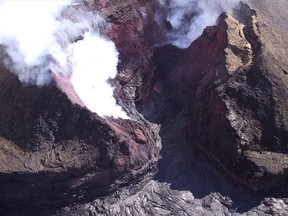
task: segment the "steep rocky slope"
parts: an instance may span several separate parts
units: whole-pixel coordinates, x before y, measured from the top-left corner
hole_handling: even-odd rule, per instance
[[[149,130],[149,126],[133,121],[115,120],[107,121],[100,118],[86,109],[71,103],[65,95],[54,86],[40,88],[36,87],[23,87],[16,77],[2,68],[1,73],[1,83],[2,89],[0,99],[5,102],[0,104],[1,116],[0,120],[1,124],[1,202],[10,205],[18,205],[18,201],[26,205],[37,200],[36,205],[57,204],[84,199],[89,199],[101,194],[105,194],[122,184],[141,179],[146,173],[154,170],[157,161],[158,149],[155,137]],[[90,188],[96,188],[95,192]]]
[[[207,27],[199,38],[185,50],[169,45],[153,48],[164,37],[154,23],[154,6],[151,2],[128,0],[116,1],[85,1],[82,6],[89,10],[98,10],[110,23],[112,28],[105,30],[115,43],[120,53],[119,75],[112,82],[116,87],[115,94],[119,102],[130,115],[133,120],[102,119],[83,108],[68,81],[56,79],[55,85],[39,89],[32,86],[22,86],[14,75],[1,68],[0,114],[1,149],[1,214],[8,215],[190,215],[285,215],[288,209],[286,185],[287,179],[287,116],[286,99],[287,59],[286,24],[288,3],[284,0],[274,2],[268,1],[247,0],[231,13],[224,13],[219,17],[217,26]],[[159,172],[154,176],[157,162],[160,157]],[[159,141],[158,132],[161,137],[162,149],[159,156]],[[143,116],[151,122],[159,124],[159,128],[145,120]]]

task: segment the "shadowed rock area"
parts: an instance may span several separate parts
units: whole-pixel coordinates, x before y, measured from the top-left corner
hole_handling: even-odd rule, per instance
[[[154,20],[154,14],[159,12],[155,3],[137,0],[116,1],[83,1],[82,7],[91,11],[98,11],[112,26],[102,31],[115,42],[120,55],[117,77],[112,82],[115,87],[115,96],[132,120],[104,119],[84,108],[67,79],[55,78],[55,83],[47,87],[23,86],[13,74],[2,66],[0,72],[0,197],[0,215],[56,215],[61,216],[90,215],[286,215],[288,210],[287,179],[288,158],[287,153],[287,138],[288,134],[287,105],[288,44],[285,36],[288,31],[287,1],[245,0],[232,12],[220,14],[217,26],[210,26],[186,49],[180,49],[171,45],[155,46],[165,40],[165,35]],[[160,152],[160,137],[162,147]]]

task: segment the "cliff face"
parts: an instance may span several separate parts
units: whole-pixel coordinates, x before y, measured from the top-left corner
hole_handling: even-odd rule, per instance
[[[242,3],[233,12],[220,14],[217,26],[208,26],[199,37],[186,49],[180,49],[172,45],[156,46],[165,37],[154,21],[155,3],[139,0],[103,0],[99,1],[82,1],[82,10],[96,11],[109,22],[110,27],[102,31],[115,42],[120,55],[117,77],[112,82],[115,88],[114,96],[133,120],[103,119],[86,109],[74,90],[68,77],[54,77],[54,83],[48,87],[23,86],[14,75],[1,65],[0,72],[0,190],[1,215],[18,215],[25,209],[22,215],[152,215],[241,215],[259,215],[275,213],[284,215],[288,211],[287,199],[264,198],[258,194],[266,196],[277,195],[287,197],[286,190],[288,160],[287,153],[288,123],[287,102],[288,44],[284,36],[287,32],[287,12],[282,8],[288,8],[287,0],[274,2],[250,0]],[[160,153],[160,136],[163,149]]]

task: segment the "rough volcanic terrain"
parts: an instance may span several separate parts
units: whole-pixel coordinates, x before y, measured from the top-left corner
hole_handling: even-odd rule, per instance
[[[103,30],[115,43],[120,54],[117,77],[111,81],[115,88],[115,97],[132,119],[126,120],[109,118],[103,119],[85,108],[67,77],[54,77],[54,82],[47,87],[26,86],[20,83],[15,75],[2,65],[0,69],[0,215],[56,215],[60,216],[85,215],[222,215],[287,215],[288,209],[287,175],[288,161],[288,110],[287,105],[288,43],[286,35],[288,31],[288,1],[249,0],[244,1],[232,11],[219,15],[217,26],[208,26],[200,37],[184,50],[169,44],[159,46],[165,39],[165,34],[154,20],[154,15],[159,12],[154,1],[148,2],[140,0],[104,1],[83,1],[81,7],[89,11],[97,11],[110,23],[110,27]],[[5,51],[1,46],[1,59],[5,58]]]
[[[285,68],[287,51],[284,47],[276,49],[271,43],[271,37],[267,30],[268,22],[262,25],[261,13],[257,14],[257,12],[246,4],[242,3],[232,14],[223,13],[218,19],[218,25],[205,28],[202,36],[197,39],[185,50],[178,50],[170,45],[156,49],[154,59],[158,66],[155,72],[155,84],[151,95],[155,98],[140,108],[146,117],[159,124],[169,118],[176,118],[180,116],[185,119],[181,124],[187,124],[183,131],[189,137],[190,143],[196,146],[223,169],[230,177],[239,183],[244,185],[252,190],[268,190],[273,187],[278,187],[286,177],[287,163],[287,134],[286,108],[287,94]],[[167,68],[167,63],[171,59],[175,60],[171,66]],[[153,103],[154,108],[149,110],[149,103]],[[278,40],[274,37],[273,44]],[[273,31],[276,35],[278,30]],[[163,58],[164,54],[168,55]]]

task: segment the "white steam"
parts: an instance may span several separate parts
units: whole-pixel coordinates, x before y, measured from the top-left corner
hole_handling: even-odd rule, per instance
[[[114,78],[117,72],[118,54],[114,43],[105,38],[100,35],[99,31],[106,23],[97,15],[74,8],[72,0],[50,0],[45,1],[27,0],[23,1],[9,0],[0,0],[0,44],[6,48],[6,51],[10,58],[4,61],[12,71],[18,75],[20,81],[26,84],[34,84],[41,86],[48,84],[52,79],[51,70],[59,76],[67,76],[71,77],[73,87],[88,109],[103,117],[108,116],[128,118],[125,112],[116,104],[116,100],[113,96],[113,89],[107,81],[110,78]]]
[[[161,6],[163,6],[162,10],[166,10],[166,15],[164,18],[170,23],[173,29],[167,34],[173,44],[179,47],[184,48],[189,46],[195,39],[201,35],[206,26],[212,25],[216,24],[217,17],[223,12],[228,10],[236,6],[241,0],[159,0]]]
[[[99,37],[96,37],[89,32],[84,34],[84,39],[79,41],[74,45],[73,50],[72,64],[74,65],[72,79],[73,86],[80,97],[89,109],[95,111],[98,115],[103,116],[109,114],[115,117],[127,118],[127,116],[119,106],[115,106],[116,102],[113,96],[113,90],[107,82],[108,79],[116,76],[116,69],[118,61],[118,53],[113,42],[104,39]],[[108,109],[113,108],[113,111]]]
[[[44,64],[45,58],[49,52],[50,47],[57,47],[59,50],[59,46],[54,35],[54,31],[59,28],[60,22],[55,21],[55,17],[60,13],[61,8],[69,2],[67,1],[18,1],[9,0],[5,1],[0,1],[0,43],[6,47],[6,50],[12,61],[9,65],[13,67],[13,71],[17,73],[21,81],[25,83],[34,83],[40,85],[42,85],[50,81],[51,77],[49,74],[49,70],[48,66]]]

